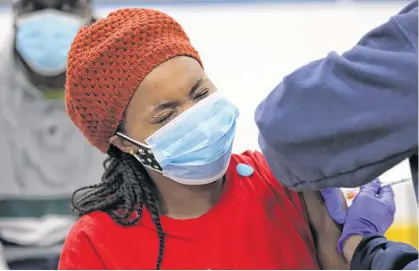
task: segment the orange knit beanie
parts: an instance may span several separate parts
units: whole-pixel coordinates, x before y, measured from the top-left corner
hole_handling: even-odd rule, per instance
[[[172,18],[161,12],[149,9],[131,8],[114,11],[106,18],[98,21],[93,25],[84,27],[80,30],[72,44],[69,54],[68,60],[66,90],[65,97],[67,112],[71,119],[93,146],[105,153],[109,150],[109,140],[115,133],[123,118],[124,113],[134,93],[147,74],[160,64],[176,56],[188,56],[196,59],[201,63],[199,55],[190,43],[189,39],[181,26]]]

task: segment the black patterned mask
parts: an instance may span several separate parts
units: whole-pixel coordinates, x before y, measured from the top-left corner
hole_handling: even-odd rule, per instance
[[[115,133],[120,137],[128,141],[138,147],[138,148],[137,152],[133,153],[131,153],[142,165],[153,170],[160,172],[162,172],[162,169],[154,156],[154,155],[149,145],[144,144],[132,139],[129,137],[119,132]]]

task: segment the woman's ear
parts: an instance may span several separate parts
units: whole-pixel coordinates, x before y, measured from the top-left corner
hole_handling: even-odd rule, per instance
[[[110,144],[115,146],[122,151],[126,153],[132,154],[136,152],[138,148],[133,144],[122,138],[116,135],[114,135],[109,139]]]

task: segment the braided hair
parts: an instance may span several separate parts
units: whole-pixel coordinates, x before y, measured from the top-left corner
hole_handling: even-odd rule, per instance
[[[86,214],[96,211],[101,211],[106,213],[117,223],[124,226],[130,226],[135,225],[142,215],[143,206],[145,206],[149,211],[158,233],[159,243],[159,248],[156,269],[159,270],[161,266],[163,258],[165,241],[165,235],[160,220],[160,216],[157,193],[157,189],[143,166],[131,155],[121,151],[111,144],[110,150],[108,153],[110,156],[106,158],[103,164],[105,170],[100,184],[83,187],[74,192],[72,198],[72,205],[80,217]],[[137,215],[133,218],[131,218],[134,211]],[[79,192],[84,192],[81,196],[77,196]]]

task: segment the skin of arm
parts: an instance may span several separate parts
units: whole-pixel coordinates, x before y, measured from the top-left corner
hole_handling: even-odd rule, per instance
[[[345,242],[343,248],[343,253],[346,259],[350,262],[352,261],[353,256],[356,249],[360,243],[363,237],[360,235],[351,235]]]
[[[300,193],[304,202],[311,229],[315,243],[317,258],[320,265],[321,269],[330,270],[332,269],[337,270],[349,270],[351,264],[338,252],[337,247],[338,240],[341,235],[342,226],[335,223],[329,214],[319,191],[306,191]],[[342,196],[345,209],[347,209],[346,201],[342,192]]]

